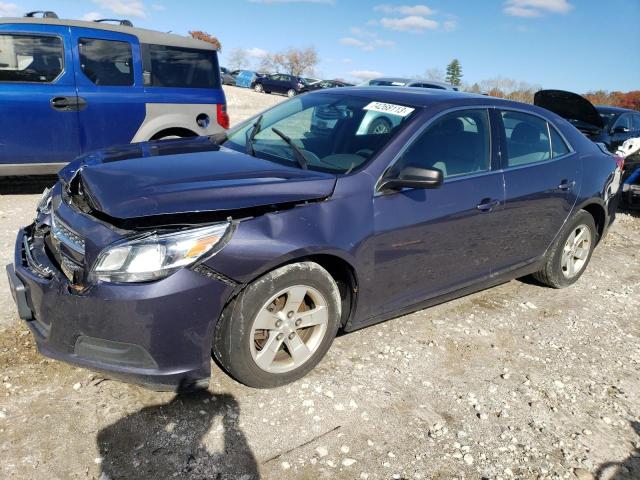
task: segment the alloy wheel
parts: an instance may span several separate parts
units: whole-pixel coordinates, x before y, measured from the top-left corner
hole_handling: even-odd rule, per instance
[[[252,357],[258,367],[269,373],[284,373],[296,369],[309,360],[318,349],[327,331],[328,321],[327,301],[319,291],[309,286],[295,285],[282,290],[272,297],[261,307],[252,324],[250,340],[250,349]]]
[[[580,273],[585,266],[588,259],[591,248],[592,238],[592,234],[591,230],[587,225],[581,224],[574,229],[567,239],[564,246],[561,258],[561,268],[563,275],[567,278],[573,278]]]

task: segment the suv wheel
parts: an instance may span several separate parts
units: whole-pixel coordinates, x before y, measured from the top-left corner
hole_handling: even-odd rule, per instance
[[[289,383],[302,377],[315,367],[324,356],[332,343],[340,323],[341,305],[338,287],[329,273],[318,264],[311,262],[302,262],[284,266],[264,275],[247,286],[224,310],[217,326],[213,346],[213,354],[220,364],[230,375],[243,384],[258,388],[269,388]]]
[[[297,93],[296,90],[292,89],[290,89],[287,91],[287,95],[288,97],[292,97],[296,96]]]
[[[263,93],[264,92],[263,85],[259,83],[256,83],[254,86],[254,90],[259,93]]]
[[[564,288],[576,282],[584,272],[590,260],[597,237],[597,231],[593,217],[587,211],[581,210],[572,218],[568,221],[548,253],[542,269],[533,275],[538,281],[554,288]]]

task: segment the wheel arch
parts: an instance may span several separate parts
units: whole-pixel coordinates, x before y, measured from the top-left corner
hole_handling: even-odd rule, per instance
[[[171,128],[166,128],[155,133],[150,137],[150,140],[157,140],[164,137],[171,136],[176,136],[184,138],[194,137],[198,134],[187,128],[179,127],[169,127]]]
[[[597,238],[596,242],[597,244],[604,234],[607,223],[607,215],[606,210],[604,206],[597,202],[588,202],[590,203],[583,204],[580,208],[580,210],[584,210],[592,216],[596,225],[597,234]]]

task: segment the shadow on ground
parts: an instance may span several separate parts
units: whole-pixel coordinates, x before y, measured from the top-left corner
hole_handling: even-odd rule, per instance
[[[102,460],[100,480],[181,478],[254,480],[259,478],[257,463],[244,435],[238,426],[240,411],[238,404],[233,396],[228,394],[214,395],[207,391],[175,396],[169,403],[144,408],[123,418],[101,430],[96,438]],[[222,427],[223,445],[219,451],[210,452],[202,442],[215,424]]]
[[[45,175],[41,176],[8,177],[0,177],[0,195],[19,194],[37,194],[42,193],[44,189],[52,186],[57,180],[57,176],[53,175]]]
[[[602,480],[635,480],[640,479],[640,448],[637,447],[638,443],[636,441],[636,446],[631,454],[627,458],[620,462],[609,462],[601,465],[596,472],[595,479]],[[632,421],[630,423],[636,434],[640,437],[640,422]]]

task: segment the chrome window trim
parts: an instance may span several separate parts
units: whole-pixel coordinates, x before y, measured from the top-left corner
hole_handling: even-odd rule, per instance
[[[387,195],[390,193],[385,193],[380,190],[381,184],[386,175],[400,159],[406,151],[427,128],[442,117],[450,113],[463,110],[486,110],[488,117],[490,130],[489,133],[489,143],[490,163],[492,163],[491,154],[493,150],[493,140],[490,109],[496,109],[496,105],[487,105],[478,105],[453,107],[438,113],[427,122],[410,137],[400,151],[394,157],[385,169],[376,182],[374,196]],[[452,177],[448,179],[444,179],[443,184],[461,180],[494,173],[501,170],[493,170],[490,165],[488,170]]]
[[[39,32],[31,32],[23,31],[18,32],[9,30],[7,31],[0,31],[0,35],[28,36],[37,37],[54,37],[60,39],[62,50],[62,63],[61,70],[55,78],[49,82],[14,81],[8,81],[6,80],[0,81],[0,84],[17,84],[40,85],[51,85],[57,83],[60,78],[66,73],[66,55],[67,51],[65,47],[64,39],[62,35],[57,33],[51,33],[51,34]],[[74,80],[74,87],[75,85],[75,78]]]

